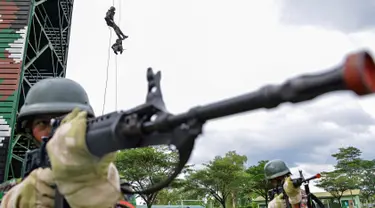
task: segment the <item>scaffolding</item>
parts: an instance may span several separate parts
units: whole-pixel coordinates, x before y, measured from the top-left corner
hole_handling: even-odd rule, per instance
[[[18,98],[16,107],[17,113],[24,103],[25,97],[31,87],[37,82],[43,79],[51,77],[65,77],[67,63],[70,32],[73,4],[73,0],[39,0],[32,3],[32,12],[29,18],[28,25],[28,37],[26,38],[25,53],[20,78]],[[32,139],[22,135],[17,135],[17,132],[13,132],[13,138],[9,147],[7,159],[7,165],[5,169],[5,174],[4,181],[21,177],[22,165],[26,151],[37,148]]]

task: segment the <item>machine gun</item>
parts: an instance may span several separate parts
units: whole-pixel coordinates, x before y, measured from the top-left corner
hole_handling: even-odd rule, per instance
[[[325,93],[342,90],[351,91],[360,96],[375,93],[375,63],[367,51],[349,54],[344,63],[334,69],[318,74],[305,75],[290,79],[280,85],[268,85],[256,91],[203,106],[195,107],[186,112],[175,115],[169,112],[164,103],[160,85],[161,72],[154,73],[150,67],[147,71],[148,91],[145,103],[127,111],[114,112],[88,120],[87,124],[86,143],[90,153],[98,157],[120,150],[145,147],[157,145],[174,145],[179,154],[179,162],[173,174],[166,180],[152,187],[136,191],[128,190],[124,191],[134,194],[147,194],[155,192],[169,185],[182,170],[187,162],[192,152],[196,138],[202,133],[202,128],[206,121],[262,108],[270,109],[287,102],[294,103],[310,100]],[[49,138],[45,138],[42,146],[36,153],[35,159],[30,159],[31,167],[27,172],[38,167],[50,167],[48,156],[45,148]],[[56,197],[56,207],[70,207],[67,203],[60,197]],[[52,121],[53,130],[57,128],[61,122],[61,118],[57,118]]]

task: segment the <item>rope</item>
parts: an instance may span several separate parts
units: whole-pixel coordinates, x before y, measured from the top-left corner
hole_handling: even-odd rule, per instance
[[[117,59],[117,54],[115,57],[115,108],[116,112],[118,108],[117,109],[118,99],[118,79],[117,75],[118,73],[117,64],[118,66]]]
[[[117,56],[115,56],[115,109],[117,112],[118,108],[118,80],[118,67]],[[118,6],[119,10],[119,16],[118,25],[121,25],[121,0],[119,2],[119,8]]]
[[[111,28],[109,28],[110,32],[109,45],[108,49],[107,62],[106,73],[106,77],[104,93],[103,101],[102,112],[102,116],[104,113],[106,102],[106,97],[108,85],[109,70],[110,60],[111,47],[112,39],[112,32]]]
[[[111,47],[112,39],[112,31],[110,27],[109,29],[110,33],[108,49],[107,62],[106,73],[106,77],[104,93],[103,99],[102,112],[102,116],[104,113],[106,102],[106,97],[108,85],[109,70],[110,60]],[[115,0],[112,1],[112,6],[114,6],[115,2]]]

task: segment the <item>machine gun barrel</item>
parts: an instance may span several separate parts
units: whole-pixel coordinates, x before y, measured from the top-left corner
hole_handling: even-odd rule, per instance
[[[287,102],[296,103],[309,100],[326,93],[334,91],[347,90],[352,91],[361,96],[375,92],[375,65],[371,56],[366,52],[363,51],[358,53],[350,54],[342,65],[323,73],[317,74],[305,75],[290,79],[280,85],[268,85],[263,87],[256,91],[203,106],[196,107],[185,113],[170,116],[166,119],[159,122],[148,122],[143,125],[144,132],[150,132],[162,129],[168,126],[175,126],[192,119],[197,119],[203,122],[209,120],[236,114],[262,108],[274,108],[283,103]]]
[[[371,56],[365,51],[360,52],[351,54],[350,53],[342,65],[323,73],[306,75],[290,79],[280,85],[270,85],[263,87],[256,91],[203,106],[199,106],[181,114],[173,115],[167,112],[162,96],[160,88],[160,83],[161,75],[159,71],[155,76],[150,67],[148,71],[149,92],[147,96],[146,103],[124,112],[115,112],[104,115],[88,121],[86,141],[89,150],[92,154],[100,157],[108,153],[119,150],[157,145],[177,144],[182,145],[182,139],[178,139],[185,136],[197,137],[201,133],[201,129],[195,125],[195,133],[192,131],[183,130],[181,126],[193,121],[202,125],[209,120],[232,115],[262,108],[274,108],[281,104],[286,102],[295,103],[310,100],[318,96],[329,92],[343,90],[353,91],[358,95],[367,95],[375,92],[375,65]],[[157,119],[150,119],[156,114]]]

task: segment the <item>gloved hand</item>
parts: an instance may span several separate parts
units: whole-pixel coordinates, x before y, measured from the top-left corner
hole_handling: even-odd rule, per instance
[[[82,207],[100,208],[107,207],[113,207],[118,200],[122,198],[120,188],[120,180],[118,172],[116,168],[112,162],[115,158],[115,154],[113,153],[107,155],[102,158],[98,158],[90,154],[85,143],[87,114],[86,112],[75,109],[63,119],[61,126],[57,129],[54,135],[47,144],[47,149],[52,168],[54,179],[59,191],[66,199],[71,207],[75,208]]]
[[[37,207],[46,208],[54,208],[54,196],[55,192],[53,188],[53,179],[51,169],[48,168],[44,169],[40,168],[31,172],[27,178],[19,184],[15,186],[9,191],[7,193],[2,200],[1,204],[1,208],[6,208],[10,207],[15,208],[33,208]]]
[[[283,187],[285,191],[289,198],[290,204],[299,204],[301,202],[302,198],[301,190],[300,187],[295,188],[291,179],[290,177],[291,176],[287,177],[283,185]]]
[[[273,200],[271,200],[268,204],[268,208],[285,208],[286,206],[285,200],[284,200],[282,192],[281,194],[277,195],[274,196]]]

